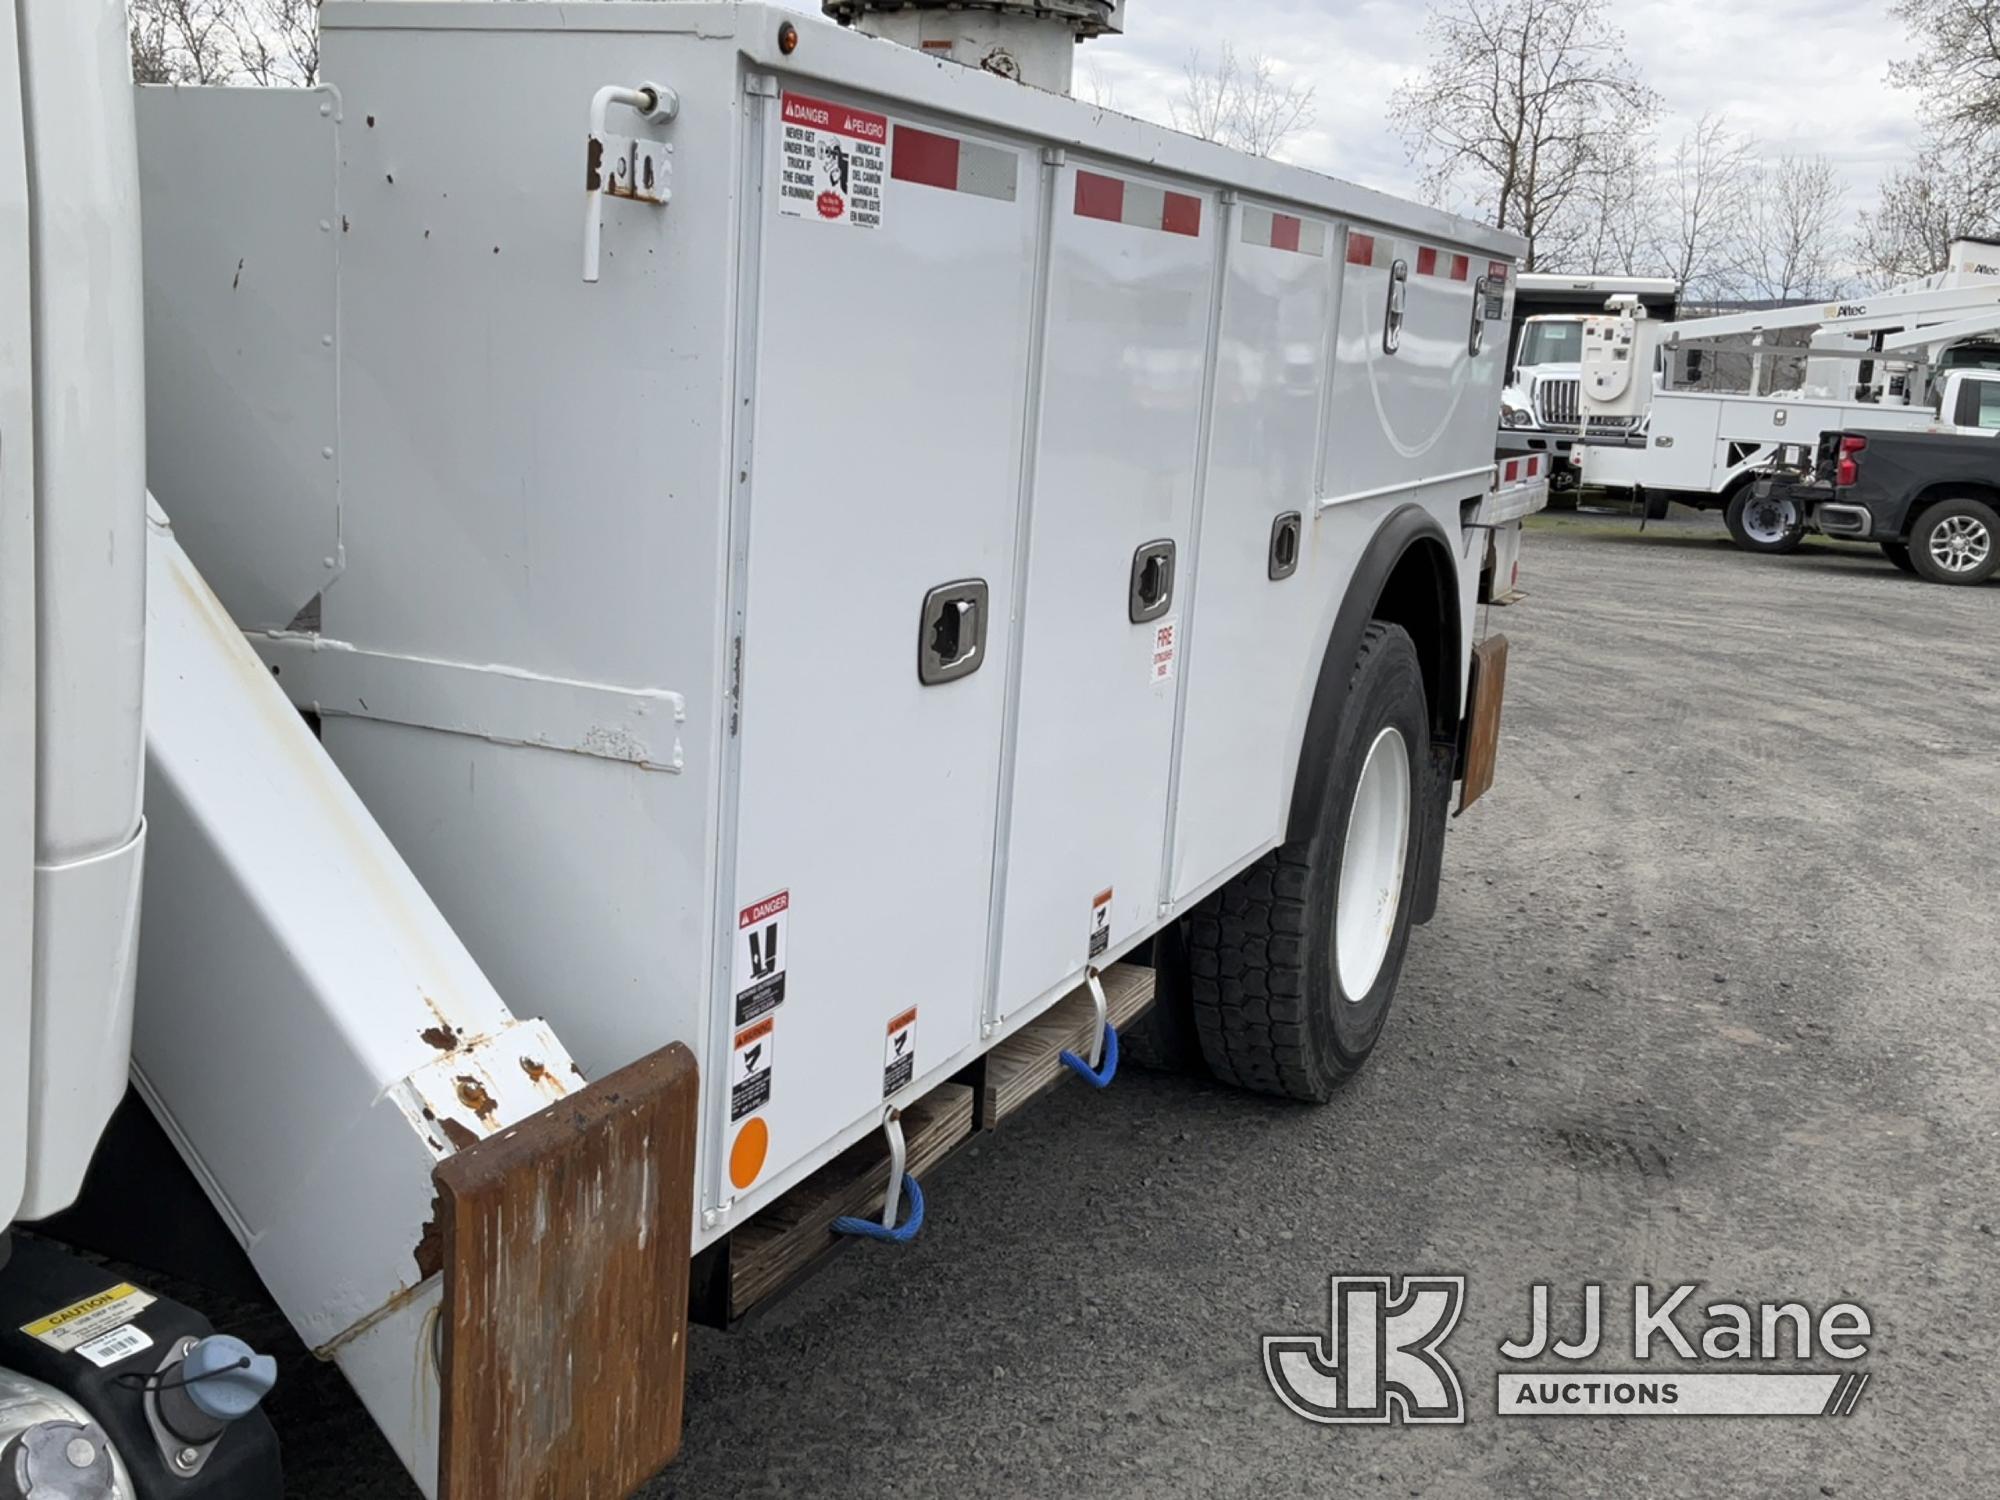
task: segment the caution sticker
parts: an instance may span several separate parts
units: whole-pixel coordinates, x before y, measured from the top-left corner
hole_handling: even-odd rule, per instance
[[[778,207],[783,215],[871,229],[880,227],[889,123],[885,116],[790,92],[783,99],[783,163]]]
[[[1098,894],[1093,901],[1089,933],[1088,956],[1094,960],[1104,955],[1108,950],[1111,910],[1114,894],[1113,888],[1107,888]]]
[[[108,1332],[77,1346],[74,1352],[102,1370],[154,1347],[154,1341],[146,1332],[135,1325],[128,1325]]]
[[[914,1006],[889,1021],[885,1045],[883,1094],[886,1099],[913,1081],[916,1059],[916,1041],[915,1037],[918,1009]]]
[[[1160,621],[1155,628],[1151,664],[1151,682],[1159,684],[1171,681],[1175,677],[1178,651],[1178,618],[1169,618]]]
[[[731,1122],[736,1122],[767,1104],[771,1099],[773,1050],[775,1022],[767,1017],[736,1035],[733,1042],[731,1076]]]
[[[785,999],[788,944],[789,891],[783,891],[740,910],[734,959],[735,1025],[741,1027],[778,1008]]]
[[[129,1284],[121,1283],[20,1327],[22,1332],[59,1351],[70,1352],[102,1335],[123,1327],[156,1301],[155,1297]]]

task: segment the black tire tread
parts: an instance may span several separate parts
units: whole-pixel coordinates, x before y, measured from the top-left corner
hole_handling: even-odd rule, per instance
[[[1255,1092],[1306,1101],[1324,1099],[1308,1022],[1307,959],[1308,888],[1314,855],[1310,840],[1284,843],[1235,877],[1200,905],[1189,918],[1186,937],[1190,995],[1197,1038],[1211,1073],[1220,1082]],[[1378,622],[1368,623],[1349,678],[1350,689],[1371,660],[1400,629]]]

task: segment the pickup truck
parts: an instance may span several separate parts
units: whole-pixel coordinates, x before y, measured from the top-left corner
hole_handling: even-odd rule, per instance
[[[1875,541],[1894,566],[1932,582],[1963,585],[1983,583],[2000,570],[2000,451],[1991,434],[2000,428],[2000,391],[1992,381],[1966,387],[1975,398],[1992,391],[1994,399],[1970,414],[1958,414],[1957,430],[1903,431],[1841,429],[1822,434],[1811,474],[1780,474],[1758,481],[1753,502],[1789,503],[1810,528],[1832,537]]]

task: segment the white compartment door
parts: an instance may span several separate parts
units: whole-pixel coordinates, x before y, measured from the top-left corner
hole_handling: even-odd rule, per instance
[[[724,966],[732,1084],[719,1095],[719,1196],[764,1195],[842,1133],[873,1129],[888,1095],[907,1101],[980,1035],[1007,656],[1020,465],[1040,196],[1036,155],[1004,143],[892,120],[864,101],[788,88],[768,106],[763,251],[749,512],[733,909],[723,913],[735,959]],[[920,623],[931,590],[966,584],[951,601],[948,681],[920,680],[920,646],[939,643]],[[983,627],[984,656],[964,660]]]
[[[996,1010],[1008,1017],[1074,982],[1099,949],[1111,949],[1156,920],[1178,676],[1175,636],[1182,606],[1217,249],[1216,204],[1206,195],[1113,169],[1070,164],[1056,182],[1043,398],[1032,512]],[[1143,546],[1172,545],[1172,596],[1153,618],[1133,621],[1134,563]]]
[[[1295,768],[1288,760],[1293,727],[1311,699],[1318,666],[1318,626],[1332,591],[1353,561],[1332,555],[1329,529],[1316,524],[1315,472],[1330,350],[1330,324],[1341,242],[1336,225],[1245,203],[1234,212],[1220,331],[1218,369],[1198,547],[1199,586],[1187,654],[1170,892],[1177,903],[1279,836]]]

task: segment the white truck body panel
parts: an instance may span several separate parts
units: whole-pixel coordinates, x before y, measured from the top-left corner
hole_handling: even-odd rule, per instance
[[[0,339],[7,351],[0,393],[0,544],[8,620],[0,622],[0,695],[7,707],[0,733],[0,920],[16,928],[0,950],[0,1071],[26,1075],[0,1081],[0,1221],[50,1215],[71,1203],[105,1124],[126,1089],[139,878],[144,844],[140,788],[144,605],[144,453],[138,202],[124,7],[59,0],[21,0],[8,24],[4,64],[22,111],[0,134]],[[17,894],[20,795],[33,807],[32,897]],[[24,951],[33,968],[24,1030],[18,980]],[[31,913],[32,939],[18,943],[22,913]]]
[[[1318,665],[1354,561],[1392,510],[1420,504],[1455,545],[1467,634],[1484,545],[1461,525],[1488,490],[1504,324],[1469,352],[1480,280],[1519,247],[1481,226],[1183,137],[763,5],[398,3],[325,7],[325,89],[306,110],[270,94],[273,130],[338,140],[271,174],[238,95],[147,90],[148,189],[190,202],[149,262],[156,381],[188,383],[157,486],[225,602],[498,989],[542,1014],[592,1073],[681,1040],[703,1061],[699,1245],[707,1244],[1056,998],[1090,962],[1108,963],[1280,838]],[[614,115],[611,129],[671,145],[672,203],[605,201],[599,282],[581,280],[585,114],[597,89],[652,79],[680,96],[672,125]],[[327,217],[336,283],[294,295],[338,314],[328,335],[223,293],[248,245],[277,246]],[[985,654],[975,673],[930,687],[917,680],[924,593],[969,578],[990,589]],[[260,503],[221,471],[245,443],[274,444],[273,481],[331,447],[339,544],[329,553],[321,488]],[[1153,539],[1178,544],[1174,653],[1127,613],[1133,551]],[[259,413],[245,391],[308,400],[332,358],[338,436],[323,443],[320,412]],[[884,1095],[886,1023],[916,1006],[915,1068]],[[1301,568],[1280,582],[1266,568],[1272,521],[1302,513]],[[752,1115],[769,1127],[769,1157],[738,1181],[730,1145]],[[1395,262],[1407,273],[1400,349],[1384,348]],[[755,993],[777,938],[785,1000]],[[768,1019],[759,1069],[734,1042]],[[221,365],[220,400],[200,402],[197,378]],[[850,191],[825,200],[834,156]],[[1112,908],[1093,954],[1096,895]]]

